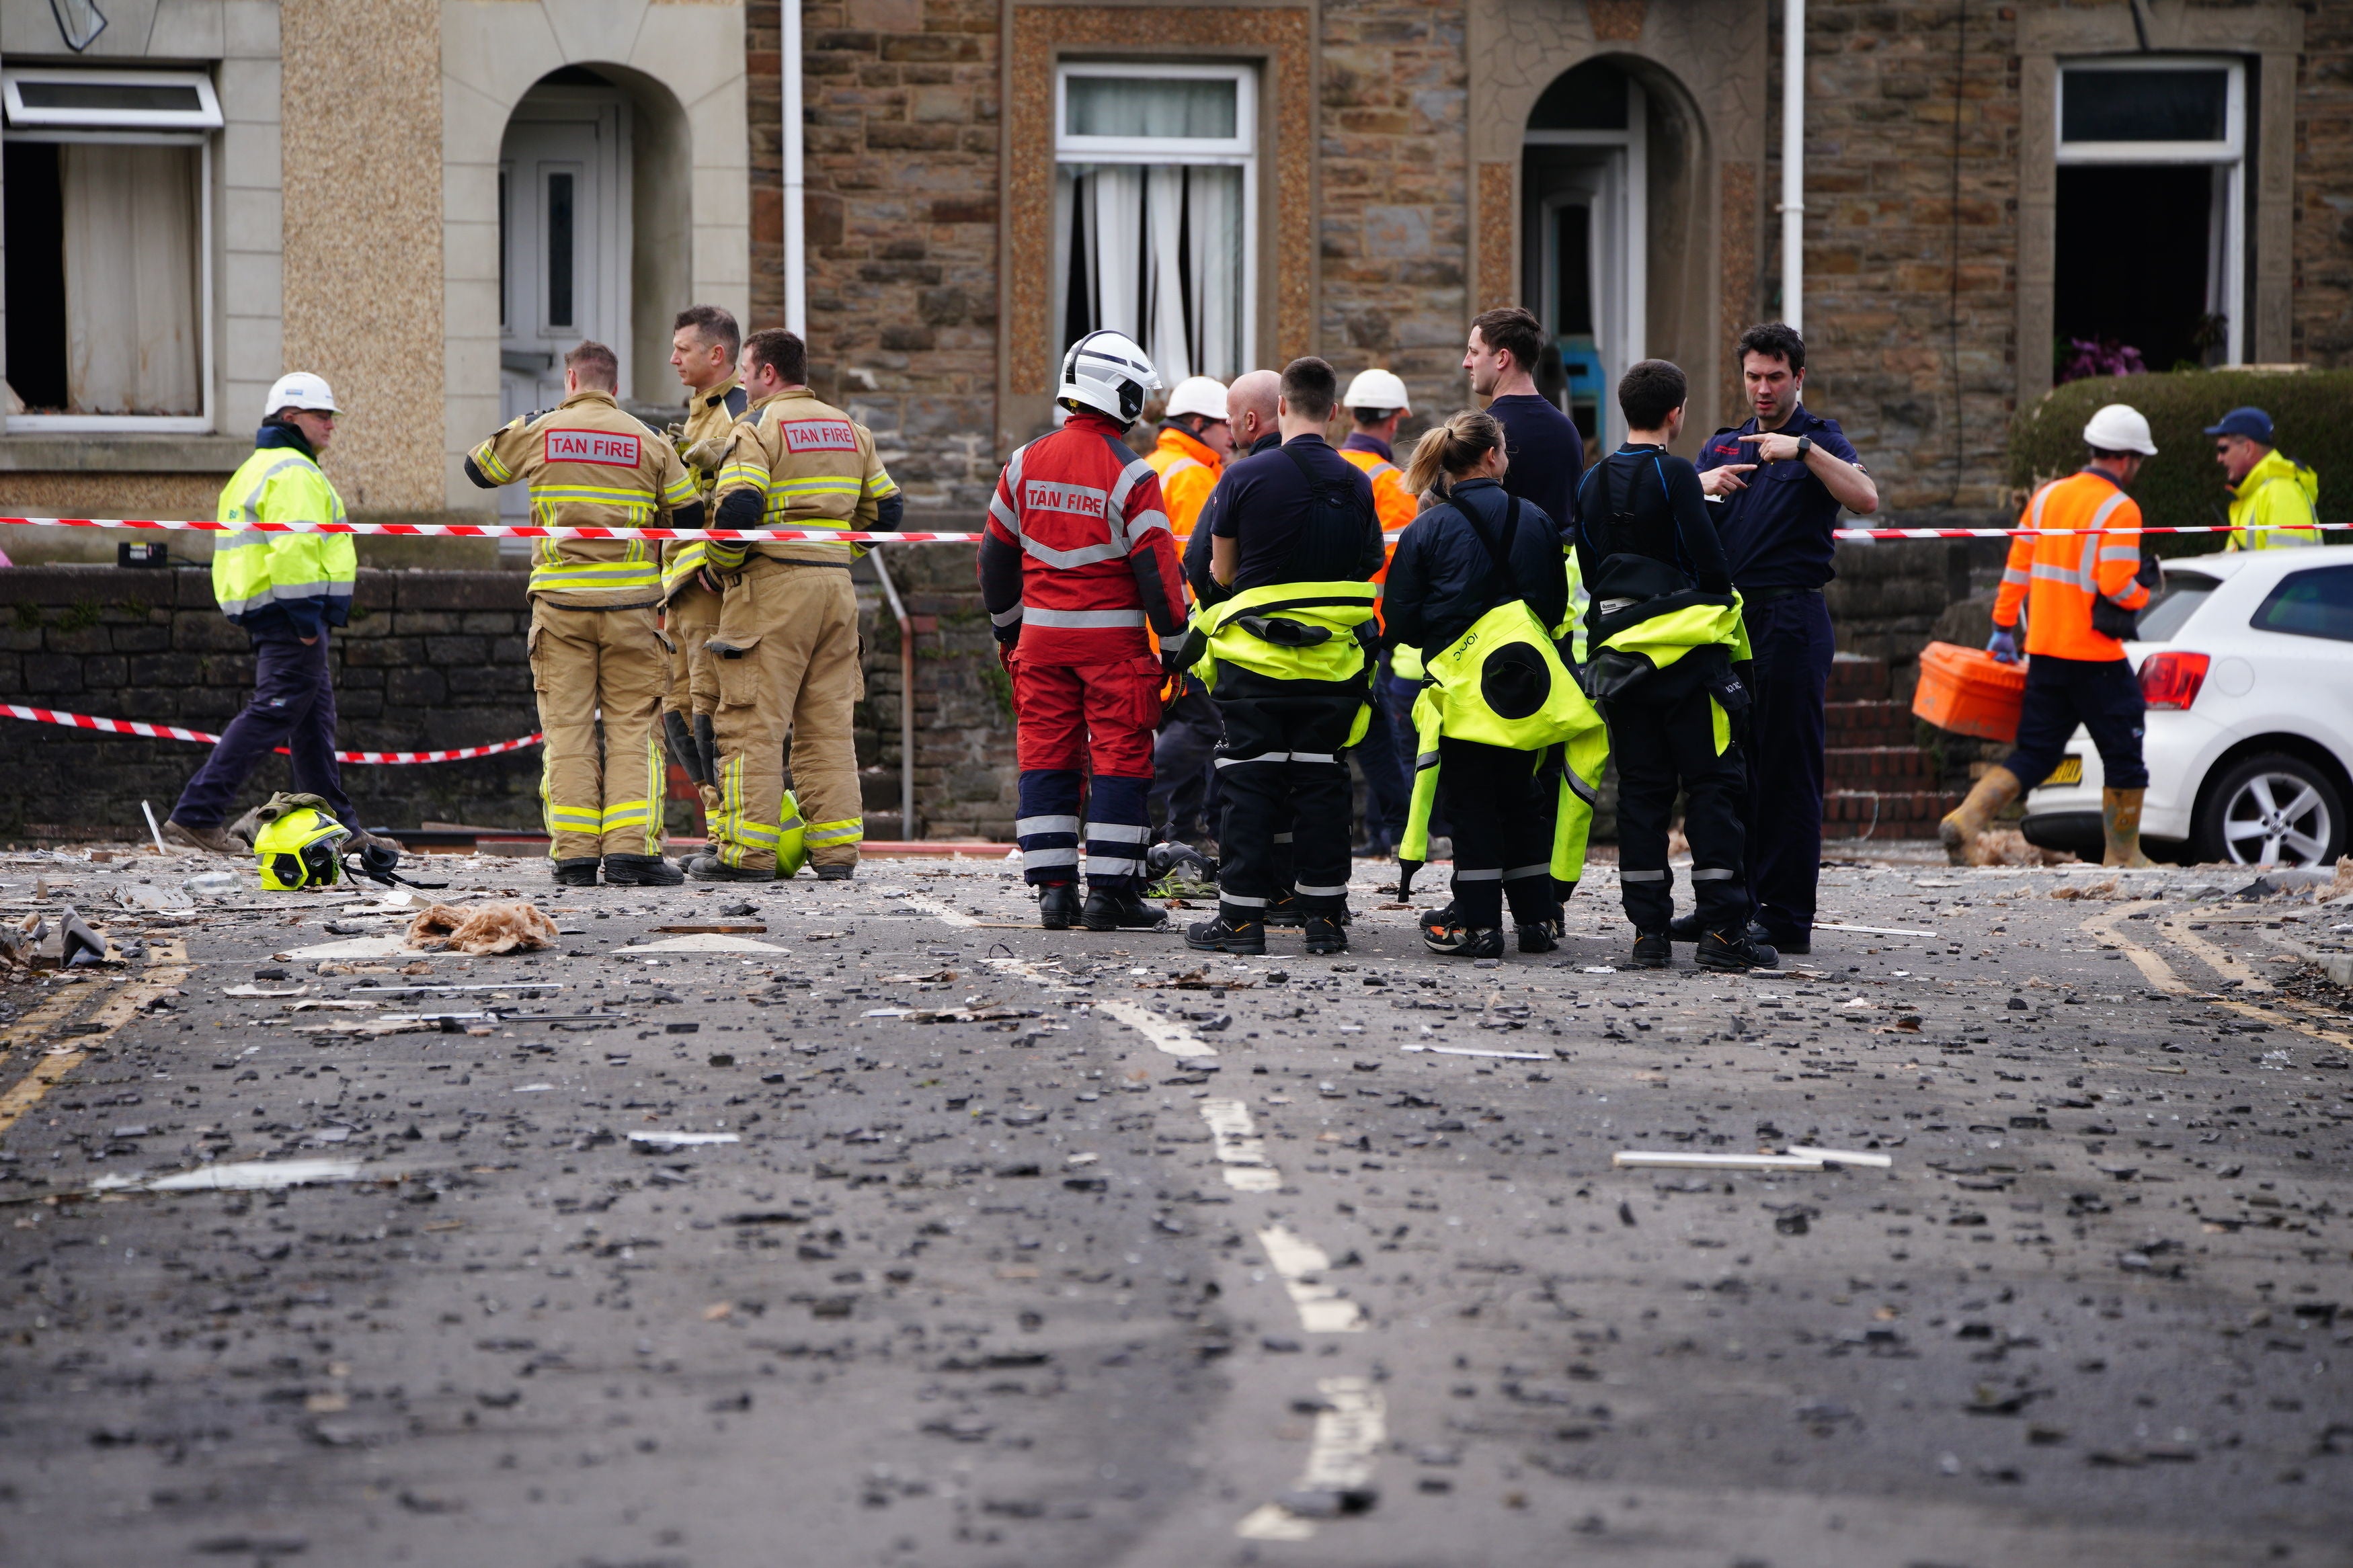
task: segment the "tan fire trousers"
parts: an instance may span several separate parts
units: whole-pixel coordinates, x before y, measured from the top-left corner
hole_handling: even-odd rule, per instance
[[[659,713],[669,679],[669,653],[651,606],[607,610],[565,608],[534,598],[528,646],[544,742],[542,794],[552,857],[558,861],[613,855],[659,855],[662,848],[661,789],[666,765]]]
[[[664,711],[708,715],[716,712],[717,685],[703,647],[719,627],[722,595],[694,582],[681,588],[669,602],[664,629],[673,646],[670,660],[670,685],[663,705]]]
[[[754,555],[726,586],[719,630],[705,649],[720,691],[714,720],[722,805],[709,819],[712,844],[724,865],[773,871],[783,830],[783,742],[791,731],[791,770],[810,864],[855,865],[863,833],[852,728],[854,703],[863,695],[855,593],[847,569],[792,563]]]

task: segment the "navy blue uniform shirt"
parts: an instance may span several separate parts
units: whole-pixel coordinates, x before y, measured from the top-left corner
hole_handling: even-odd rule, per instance
[[[1384,562],[1384,544],[1367,476],[1335,452],[1320,436],[1305,433],[1286,443],[1255,443],[1251,455],[1226,468],[1197,522],[1183,562],[1186,574],[1199,602],[1215,605],[1233,594],[1272,584],[1294,581],[1368,580]],[[1235,580],[1219,586],[1211,575],[1211,540],[1219,537],[1233,539],[1239,547]],[[1328,505],[1315,509],[1301,461],[1324,483]]]
[[[1746,477],[1748,488],[1708,503],[1737,588],[1746,591],[1765,588],[1819,589],[1833,577],[1834,531],[1841,507],[1822,481],[1799,458],[1761,465]],[[1857,454],[1834,420],[1810,414],[1800,402],[1778,434],[1810,437],[1817,446],[1845,461],[1862,467]],[[1702,472],[1724,465],[1756,462],[1753,445],[1736,437],[1759,433],[1754,417],[1736,428],[1718,431],[1705,445],[1694,466]]]
[[[1501,484],[1504,491],[1541,509],[1565,535],[1575,521],[1576,496],[1585,460],[1584,440],[1571,419],[1547,399],[1538,395],[1516,395],[1493,398],[1485,410],[1504,426],[1508,468]]]

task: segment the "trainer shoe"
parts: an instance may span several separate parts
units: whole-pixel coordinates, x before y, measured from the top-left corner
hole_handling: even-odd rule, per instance
[[[1240,956],[1263,956],[1266,952],[1265,923],[1255,920],[1232,921],[1222,913],[1212,921],[1194,923],[1186,931],[1187,946],[1197,951],[1219,952]]]
[[[1132,889],[1112,890],[1096,888],[1088,890],[1080,917],[1086,931],[1103,932],[1124,930],[1154,931],[1166,929],[1169,923],[1164,910],[1152,904]]]
[[[685,878],[701,882],[750,882],[771,883],[776,879],[773,868],[753,868],[732,867],[724,863],[717,855],[706,853],[693,857],[684,867]]]
[[[1345,930],[1348,918],[1344,914],[1310,914],[1303,917],[1304,951],[1311,955],[1326,955],[1347,952],[1348,943]]]
[[[1082,902],[1080,891],[1074,883],[1043,884],[1039,894],[1041,927],[1049,931],[1066,931],[1082,917]]]
[[[553,865],[553,876],[555,885],[568,887],[594,887],[598,885],[599,857],[586,857],[555,860]]]
[[[162,830],[164,837],[171,843],[221,856],[242,858],[250,853],[248,847],[232,839],[221,827],[194,827],[174,819],[166,819]]]
[[[1733,972],[1778,967],[1778,955],[1773,947],[1757,940],[1747,928],[1731,931],[1704,933],[1698,944],[1697,962],[1704,969]]]
[[[659,855],[629,855],[609,854],[603,858],[604,881],[607,886],[668,887],[681,885],[685,879],[685,873]]]
[[[1425,946],[1430,952],[1449,956],[1502,959],[1505,951],[1501,928],[1472,928],[1451,920],[1445,926],[1433,928],[1425,922],[1422,932]]]
[[[1666,931],[1638,932],[1632,952],[1630,966],[1636,969],[1664,969],[1672,967],[1672,942]]]
[[[1542,953],[1556,951],[1565,933],[1562,921],[1552,920],[1534,922],[1519,922],[1516,927],[1517,949],[1523,953]]]

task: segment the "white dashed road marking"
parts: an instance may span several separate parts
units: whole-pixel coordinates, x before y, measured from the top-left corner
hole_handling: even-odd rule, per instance
[[[1326,1254],[1313,1242],[1279,1224],[1259,1231],[1258,1237],[1300,1314],[1303,1330],[1313,1333],[1360,1331],[1366,1326],[1361,1308],[1323,1279],[1331,1264]]]
[[[1212,1058],[1219,1054],[1184,1027],[1136,1003],[1121,1000],[1097,1002],[1095,1010],[1134,1028],[1159,1051],[1177,1058]]]
[[[1212,1099],[1201,1102],[1199,1109],[1215,1139],[1215,1155],[1224,1166],[1224,1177],[1229,1185],[1244,1192],[1277,1191],[1282,1184],[1280,1173],[1267,1161],[1263,1140],[1257,1134],[1247,1107],[1240,1100]]]
[[[1320,1379],[1318,1387],[1327,1406],[1317,1415],[1307,1466],[1295,1489],[1298,1492],[1333,1494],[1344,1500],[1368,1488],[1375,1469],[1375,1456],[1386,1440],[1385,1405],[1380,1392],[1370,1379],[1356,1375]],[[1278,1503],[1268,1503],[1240,1521],[1236,1532],[1244,1539],[1290,1541],[1306,1540],[1314,1534],[1314,1524]]]

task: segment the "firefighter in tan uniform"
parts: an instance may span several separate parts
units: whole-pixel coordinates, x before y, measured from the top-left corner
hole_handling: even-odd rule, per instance
[[[697,880],[768,880],[777,876],[780,849],[790,875],[796,837],[820,879],[849,879],[857,861],[863,824],[852,734],[852,708],[862,692],[855,595],[849,572],[857,551],[849,545],[712,540],[707,544],[710,563],[724,584],[720,629],[706,647],[720,689],[714,721],[721,807],[710,816],[712,852],[693,858],[686,871]],[[871,432],[807,390],[805,344],[790,331],[772,329],[753,334],[744,346],[740,376],[754,400],[719,472],[715,528],[897,529],[903,508],[899,491],[876,455]],[[780,749],[788,729],[797,813],[787,811]]]
[[[705,541],[676,541],[665,544],[662,560],[665,630],[671,643],[670,682],[663,710],[664,733],[670,754],[702,793],[707,809],[718,804],[712,770],[712,720],[717,700],[717,687],[702,648],[718,626],[721,598],[715,577],[708,571]],[[675,319],[671,363],[688,392],[686,418],[673,429],[673,441],[707,502],[734,424],[748,409],[748,397],[736,376],[741,331],[733,314],[715,305],[693,305]]]
[[[544,741],[542,791],[557,884],[596,886],[600,860],[607,885],[663,886],[681,883],[683,875],[661,858],[664,749],[658,716],[669,679],[668,648],[655,619],[662,591],[655,541],[545,538],[535,542],[529,592],[533,610],[528,645]],[[617,358],[604,344],[586,341],[566,355],[565,398],[556,409],[515,419],[472,450],[464,464],[469,479],[486,489],[521,481],[529,485],[534,521],[544,527],[702,527],[705,509],[673,446],[617,405]]]

